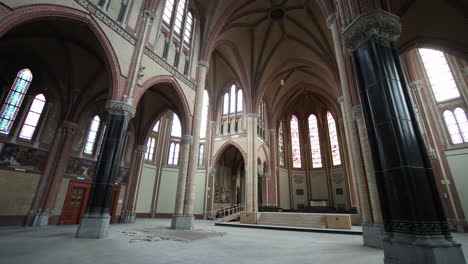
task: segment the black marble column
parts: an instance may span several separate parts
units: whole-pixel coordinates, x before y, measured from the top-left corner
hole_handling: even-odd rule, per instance
[[[375,168],[375,175],[380,198],[386,235],[384,241],[385,263],[465,263],[460,245],[453,242],[439,196],[426,148],[417,123],[408,87],[397,51],[392,42],[399,38],[400,29],[399,18],[381,10],[375,10],[356,19],[345,31],[343,36],[348,49],[352,52],[353,63]]]
[[[106,108],[109,113],[102,145],[99,154],[86,213],[82,218],[76,236],[80,238],[102,238],[107,236],[110,220],[110,209],[112,205],[112,195],[116,177],[119,171],[119,167],[123,150],[129,121],[134,115],[135,110],[132,106],[122,102],[114,101],[110,101],[106,104]]]

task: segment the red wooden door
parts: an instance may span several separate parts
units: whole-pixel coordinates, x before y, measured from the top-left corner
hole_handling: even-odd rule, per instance
[[[81,216],[85,213],[89,192],[90,188],[90,184],[88,183],[71,182],[68,190],[67,197],[66,197],[59,224],[64,225],[72,225],[79,224]]]
[[[115,186],[113,192],[112,204],[111,211],[111,218],[110,223],[113,224],[117,222],[117,220],[116,216],[118,204],[120,193],[120,186]]]

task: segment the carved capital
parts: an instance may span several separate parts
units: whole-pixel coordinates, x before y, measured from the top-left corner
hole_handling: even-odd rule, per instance
[[[326,20],[328,28],[331,28],[336,23],[337,17],[335,13],[333,13],[329,15]]]
[[[209,170],[209,174],[212,176],[214,176],[216,173],[217,168],[216,170],[216,168],[212,168]]]
[[[430,160],[436,160],[437,158],[436,151],[432,149],[428,150],[428,156]]]
[[[391,42],[398,40],[400,36],[401,30],[400,18],[395,15],[379,9],[375,9],[360,16],[347,26],[343,33],[344,46],[348,52],[353,52],[361,45],[369,40],[372,36],[376,36]]]
[[[353,107],[352,108],[352,114],[353,120],[358,120],[362,119],[362,109],[361,105],[357,105]]]
[[[464,67],[464,70],[463,68],[465,75],[468,75],[468,65],[467,67]]]
[[[256,113],[247,113],[245,114],[247,118],[257,118],[260,116]]]
[[[131,118],[133,118],[135,115],[136,110],[134,106],[130,103],[119,101],[108,101],[106,104],[106,110],[107,110],[109,114],[116,115],[120,115],[127,116]]]
[[[212,126],[216,126],[217,122],[215,121],[209,121],[209,125]]]
[[[150,21],[153,21],[155,17],[155,15],[150,9],[146,8],[144,9],[143,10],[142,15],[145,19],[146,18],[150,19]]]
[[[269,129],[269,132],[273,134],[277,133],[276,132],[276,129],[272,128],[274,129]]]
[[[264,178],[269,179],[271,178],[271,173],[264,173],[263,176]]]
[[[146,145],[137,145],[135,149],[135,150],[138,154],[142,154],[147,152],[147,148],[148,149]]]
[[[338,98],[338,102],[341,104],[342,103],[344,103],[344,97],[342,96]]]
[[[206,61],[200,60],[198,64],[200,68],[201,67],[208,69],[209,67],[209,63]]]
[[[193,141],[193,136],[188,135],[184,135],[181,140],[181,143],[184,144],[191,144]]]
[[[416,89],[415,90],[419,89],[423,87],[423,82],[420,80],[416,80],[414,81],[409,83],[409,87],[412,89]]]
[[[78,127],[78,124],[69,121],[65,121],[62,123],[62,127],[66,133],[70,133],[70,134],[74,135]]]

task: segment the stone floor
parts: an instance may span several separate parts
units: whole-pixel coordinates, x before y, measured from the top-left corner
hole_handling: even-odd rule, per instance
[[[0,228],[0,263],[11,264],[23,264],[27,263],[42,264],[102,264],[111,263],[115,264],[126,263],[138,264],[143,263],[197,263],[210,264],[247,263],[251,264],[260,263],[274,264],[279,263],[311,263],[318,264],[323,263],[372,264],[383,263],[383,251],[362,246],[362,236],[348,235],[268,230],[246,229],[216,226],[207,221],[196,221],[197,231],[189,233],[168,231],[165,227],[169,226],[170,221],[166,219],[158,220],[140,220],[134,225],[112,225],[109,238],[99,240],[74,238],[77,226],[53,226],[45,228]],[[456,239],[463,244],[465,253],[468,246],[468,234],[456,234]]]

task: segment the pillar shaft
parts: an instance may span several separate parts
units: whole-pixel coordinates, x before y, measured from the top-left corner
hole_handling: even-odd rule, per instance
[[[348,154],[353,174],[357,187],[359,206],[359,211],[361,215],[363,223],[368,223],[372,222],[372,217],[370,209],[369,197],[367,187],[364,168],[361,160],[362,156],[357,133],[355,125],[351,117],[351,106],[352,106],[349,88],[347,81],[347,75],[345,67],[341,41],[336,22],[336,18],[333,14],[327,21],[332,33],[335,49],[338,67],[340,78],[343,97],[341,104],[341,108],[343,116],[344,122],[346,141],[348,145]]]
[[[176,197],[176,201],[175,205],[174,214],[183,214],[185,196],[186,182],[187,176],[186,178],[188,167],[188,160],[189,156],[190,146],[193,140],[193,137],[187,135],[182,138],[180,152],[179,166],[178,179]]]
[[[453,241],[437,190],[430,161],[416,119],[410,95],[397,51],[393,44],[399,37],[401,28],[398,17],[382,10],[376,9],[362,15],[350,24],[343,34],[347,50],[351,52],[370,144],[386,235],[383,242],[385,264],[428,263],[466,263],[460,245]]]
[[[86,213],[82,218],[76,236],[80,238],[100,238],[107,237],[110,218],[109,212],[111,207],[113,191],[116,176],[117,176],[125,141],[125,137],[129,121],[135,115],[135,108],[127,103],[116,101],[110,101],[106,103],[106,108],[109,114],[107,119],[106,130],[98,158]]]
[[[143,168],[144,160],[144,156],[147,150],[147,145],[137,145],[132,159],[132,164],[129,181],[127,186],[128,190],[124,202],[123,208],[124,213],[124,217],[121,221],[124,223],[134,223],[136,218],[136,214],[135,212],[137,193],[138,182]]]

